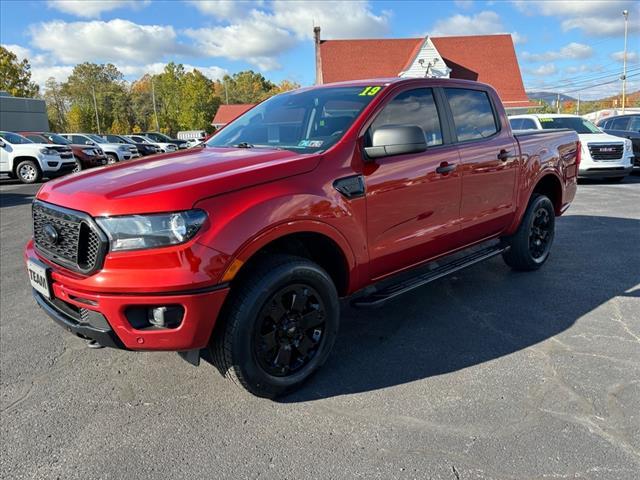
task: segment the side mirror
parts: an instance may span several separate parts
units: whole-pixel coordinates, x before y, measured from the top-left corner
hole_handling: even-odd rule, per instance
[[[421,127],[414,125],[388,125],[376,129],[372,134],[371,145],[364,148],[366,155],[372,159],[404,154],[423,152],[427,150],[427,145],[424,132]]]
[[[2,139],[0,139],[0,148],[4,148],[6,145],[5,141]]]

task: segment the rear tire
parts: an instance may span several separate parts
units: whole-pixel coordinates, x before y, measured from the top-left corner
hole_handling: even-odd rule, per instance
[[[286,255],[277,255],[260,263],[234,287],[227,302],[220,324],[216,326],[209,349],[214,363],[223,376],[257,396],[273,398],[298,388],[325,362],[333,346],[339,326],[339,305],[337,291],[330,277],[321,267],[303,258]]]
[[[534,194],[530,200],[520,225],[514,235],[504,239],[510,247],[503,255],[504,262],[516,271],[530,271],[538,269],[547,261],[554,238],[555,228],[555,213],[553,205],[549,198],[540,194]]]
[[[42,177],[42,173],[39,167],[35,161],[29,160],[22,160],[17,166],[15,172],[17,178],[23,183],[28,184],[32,184],[40,181]]]

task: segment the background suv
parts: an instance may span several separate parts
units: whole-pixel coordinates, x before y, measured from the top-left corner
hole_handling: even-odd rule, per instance
[[[133,135],[129,135],[128,138],[137,143],[143,144],[152,145],[159,149],[161,153],[172,152],[177,151],[178,147],[173,143],[161,142],[157,142],[147,137],[142,134],[137,134]]]
[[[53,148],[47,143],[36,143],[16,133],[0,131],[0,173],[8,174],[12,178],[17,178],[23,183],[29,184],[38,182],[43,176],[51,178],[63,175],[72,171],[76,165],[70,151],[65,153],[66,158],[62,158],[60,152]]]
[[[74,172],[96,167],[107,164],[107,158],[102,150],[99,148],[73,144],[70,141],[58,134],[49,132],[20,132],[22,135],[36,143],[47,143],[60,152],[60,148],[67,148],[72,152],[76,165]]]
[[[188,144],[186,140],[172,138],[164,134],[157,132],[143,132],[139,135],[141,135],[148,138],[152,141],[158,143],[171,143],[175,145],[179,149],[184,149],[188,148]]]
[[[135,146],[140,154],[141,156],[146,156],[162,152],[161,151],[161,148],[155,145],[149,144],[150,143],[137,142],[125,136],[110,134],[104,136],[109,142]]]
[[[629,139],[632,143],[634,157],[633,162],[635,169],[640,168],[640,114],[632,114],[628,115],[623,115],[608,117],[601,120],[596,124],[608,134]]]
[[[95,134],[76,133],[62,134],[61,135],[73,143],[76,144],[100,147],[104,151],[108,158],[108,163],[112,164],[121,161],[128,160],[139,157],[140,155],[134,145],[127,145],[119,143],[110,143],[103,137]]]

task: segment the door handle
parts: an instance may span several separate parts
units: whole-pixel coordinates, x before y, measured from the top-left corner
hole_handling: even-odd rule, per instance
[[[509,156],[510,156],[510,152],[506,150],[503,149],[498,153],[497,158],[500,160],[504,162],[504,161],[508,160]]]
[[[443,162],[440,166],[436,168],[436,173],[441,174],[447,174],[455,170],[457,166],[453,164],[454,165],[446,163],[448,162]]]

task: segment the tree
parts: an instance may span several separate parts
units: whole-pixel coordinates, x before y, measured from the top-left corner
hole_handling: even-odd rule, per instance
[[[4,47],[0,46],[0,90],[6,91],[12,95],[18,97],[33,97],[37,95],[39,91],[38,85],[31,81],[31,68],[27,58],[19,62],[16,55]]]
[[[181,104],[181,108],[178,117],[180,130],[192,130],[190,129],[205,130],[210,133],[214,130],[210,123],[222,100],[214,94],[213,82],[196,69],[190,72],[185,75],[182,83]]]
[[[182,105],[182,87],[185,75],[184,65],[171,62],[165,66],[163,73],[153,76],[158,114],[161,131],[168,133],[173,134],[179,130],[179,117]]]
[[[222,102],[231,104],[246,103],[256,103],[268,97],[270,92],[276,87],[272,82],[264,78],[264,76],[251,70],[238,72],[232,75],[225,75],[222,80],[215,81],[214,91],[216,96],[220,97]]]
[[[47,111],[50,127],[54,131],[67,131],[67,114],[68,110],[61,86],[53,77],[50,77],[45,84],[45,92],[43,97],[46,103]]]

